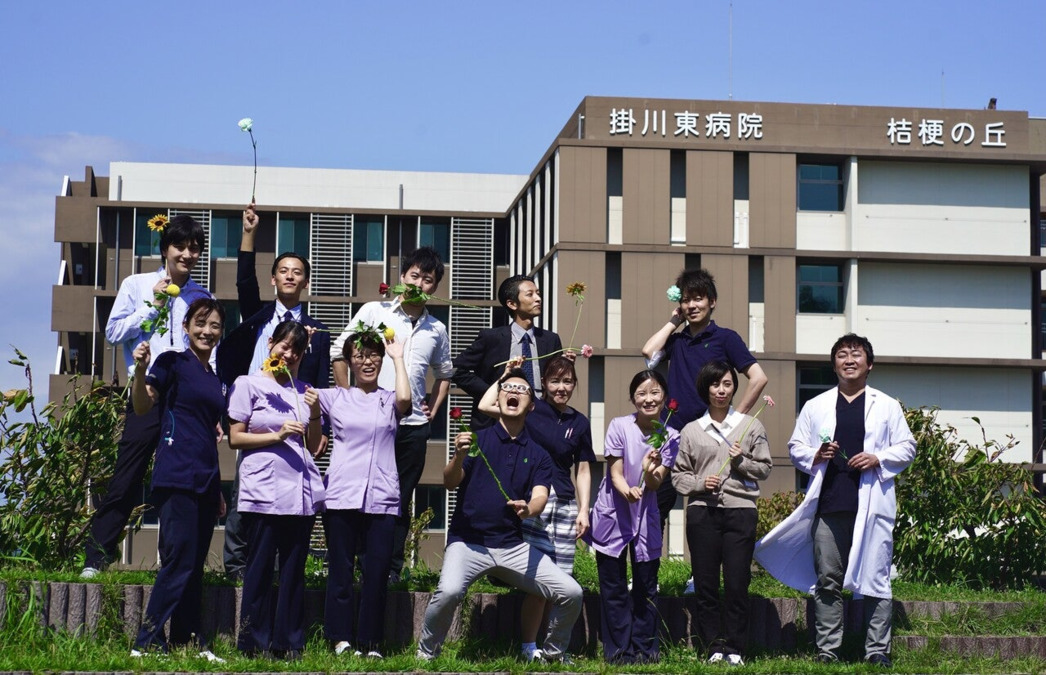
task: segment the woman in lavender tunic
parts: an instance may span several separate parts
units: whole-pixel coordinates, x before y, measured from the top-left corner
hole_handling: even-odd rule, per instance
[[[304,571],[315,514],[323,508],[324,486],[312,455],[318,450],[322,432],[318,415],[310,415],[310,405],[317,400],[316,392],[297,379],[298,368],[310,340],[305,327],[293,320],[278,324],[268,342],[270,356],[263,371],[236,379],[229,398],[230,446],[243,451],[238,501],[247,543],[247,557],[241,603],[241,622],[237,648],[247,655],[266,654],[295,658],[305,645]],[[279,556],[279,586],[272,613],[274,561]],[[273,367],[282,359],[283,368]]]
[[[325,613],[325,632],[338,655],[350,650],[355,637],[358,654],[381,658],[377,649],[383,638],[386,591],[391,563],[394,525],[401,508],[395,450],[395,438],[400,418],[411,411],[411,392],[403,357],[403,342],[383,340],[374,329],[365,329],[348,336],[342,354],[349,365],[355,387],[319,390],[313,415],[326,414],[331,422],[334,448],[326,478],[326,509],[324,520],[328,549],[329,574]],[[354,559],[358,553],[365,553],[366,560],[358,610],[358,624],[354,635]],[[395,393],[378,388],[377,381],[386,351],[396,368]]]
[[[608,662],[620,664],[658,661],[659,656],[657,637],[657,580],[662,544],[657,498],[657,489],[666,480],[678,450],[679,434],[672,428],[663,429],[664,441],[659,450],[650,444],[667,397],[667,385],[662,375],[647,369],[634,376],[629,388],[630,399],[637,411],[633,414],[612,419],[605,437],[606,474],[599,488],[592,512],[590,540],[596,554],[601,596],[601,620],[604,656]],[[626,576],[627,557],[631,558],[633,582],[629,591]]]

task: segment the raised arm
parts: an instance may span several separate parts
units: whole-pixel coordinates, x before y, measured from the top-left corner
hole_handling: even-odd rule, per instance
[[[466,432],[462,432],[457,435],[454,440],[455,446],[455,451],[454,455],[445,467],[443,471],[445,489],[452,490],[457,488],[465,477],[464,462],[471,444],[472,439],[472,435]]]
[[[255,237],[260,218],[255,210],[255,205],[253,201],[244,209],[242,217],[242,225],[241,242],[237,258],[237,293],[241,317],[247,318],[252,316],[262,309],[263,304],[260,297],[260,290],[257,280],[255,245]]]
[[[132,401],[134,410],[137,415],[143,415],[149,412],[155,404],[158,398],[156,390],[146,383],[146,373],[150,359],[150,347],[148,342],[143,341],[134,349],[135,367],[132,388]]]
[[[669,321],[665,324],[647,340],[642,349],[643,356],[647,359],[649,367],[652,367],[660,361],[662,352],[667,342],[670,335],[677,330],[684,321],[680,310],[677,306],[673,311]]]
[[[395,385],[396,407],[402,417],[408,414],[412,411],[412,397],[410,384],[404,360],[404,344],[400,339],[386,342],[386,353],[392,359],[395,369]]]
[[[768,382],[768,378],[761,367],[758,363],[752,363],[741,372],[748,378],[748,382],[743,397],[736,409],[740,412],[747,414],[755,405],[758,401],[761,395],[763,390]]]

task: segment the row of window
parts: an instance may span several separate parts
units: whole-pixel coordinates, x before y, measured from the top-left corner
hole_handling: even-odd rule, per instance
[[[356,262],[382,262],[384,258],[386,229],[383,217],[358,216],[353,219],[353,245],[352,260]],[[242,218],[239,212],[212,212],[208,241],[211,258],[235,258],[240,247],[242,231]],[[309,216],[305,214],[297,216],[280,216],[277,226],[276,253],[293,252],[306,257],[311,255],[311,224]],[[417,226],[417,246],[433,246],[444,261],[450,261],[450,218],[439,218],[420,221]],[[148,222],[154,214],[139,210],[135,224],[135,256],[154,256],[158,254],[160,234],[149,229]]]

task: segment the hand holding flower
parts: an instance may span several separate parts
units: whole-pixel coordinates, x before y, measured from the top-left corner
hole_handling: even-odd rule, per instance
[[[518,356],[509,359],[505,364],[503,375],[507,375],[510,371],[514,369],[521,368],[524,360],[522,356]]]
[[[717,492],[722,482],[722,480],[719,475],[711,474],[707,476],[706,475],[704,484],[705,488],[708,492]]]
[[[168,276],[159,280],[153,287],[154,300],[150,303],[156,308],[159,309],[165,306],[171,294],[167,293],[168,288],[175,285],[171,282],[171,278]]]
[[[742,452],[742,448],[739,441],[734,441],[730,448],[728,452],[731,459],[735,459],[741,456]]]
[[[523,500],[511,500],[506,502],[508,506],[512,509],[520,520],[526,520],[529,516],[529,506],[527,502]]]
[[[151,352],[149,341],[141,341],[135,348],[133,352],[133,357],[135,361],[136,369],[144,371],[150,360]]]
[[[285,440],[289,437],[295,435],[304,435],[306,430],[306,425],[303,423],[296,420],[285,420],[279,431],[276,432],[280,440]]]
[[[259,224],[260,218],[255,209],[255,203],[253,200],[247,206],[243,212],[242,217],[242,222],[243,232],[246,234],[252,234]]]
[[[837,451],[839,451],[839,445],[834,440],[829,442],[823,442],[815,454],[813,463],[817,464],[824,461],[829,461],[833,459]]]
[[[631,486],[622,496],[630,503],[636,503],[642,499],[644,489],[640,486]]]
[[[652,472],[662,465],[662,458],[659,450],[649,450],[644,457],[642,461],[642,471],[647,474]]]
[[[472,435],[470,432],[462,431],[457,434],[454,439],[455,451],[458,453],[463,455],[468,453],[472,442]]]

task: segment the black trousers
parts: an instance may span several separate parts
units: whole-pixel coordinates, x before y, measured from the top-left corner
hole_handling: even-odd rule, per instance
[[[136,415],[129,402],[126,414],[125,426],[118,446],[117,459],[113,474],[100,505],[93,515],[85,547],[85,567],[101,569],[117,558],[118,545],[131,513],[135,507],[142,503],[144,478],[159,441],[160,427],[159,406],[155,406],[145,415]]]
[[[154,584],[144,618],[135,643],[137,649],[147,649],[151,647],[168,648],[168,641],[164,634],[164,625],[171,620],[170,644],[177,645],[187,644],[195,634],[201,647],[205,646],[203,636],[199,636],[203,570],[218,513],[220,492],[216,483],[213,489],[204,494],[181,490],[155,490],[153,496],[159,506],[161,568]]]
[[[230,497],[227,503],[227,507],[224,531],[223,560],[225,572],[229,576],[235,578],[243,578],[247,561],[247,542],[246,527],[238,510],[238,495],[240,479],[240,469],[242,462],[243,453],[238,451],[234,477]]]
[[[305,645],[305,566],[314,516],[302,516],[243,513],[241,517],[248,544],[241,602],[241,623],[237,646],[243,652],[302,650]],[[273,588],[274,564],[277,556],[279,560],[279,588]]]
[[[412,497],[424,470],[428,440],[430,435],[430,423],[414,426],[400,425],[397,432],[395,446],[396,459],[400,488],[401,514],[395,519],[391,565],[391,574],[398,578],[405,563],[405,542],[408,535],[412,515],[410,511]]]
[[[753,508],[721,508],[693,504],[687,508],[686,535],[690,553],[697,609],[695,616],[697,636],[710,655],[716,652],[727,654],[743,654],[747,639],[749,600],[749,588],[757,522],[757,510]],[[720,609],[720,568],[722,572],[724,593]]]
[[[348,641],[362,651],[376,649],[383,639],[387,584],[392,552],[392,538],[395,516],[364,513],[358,510],[335,510],[326,510],[323,517],[327,542],[329,571],[325,609],[325,633],[330,642]],[[364,568],[358,610],[355,611],[354,566],[356,554],[365,550],[367,563]],[[354,619],[358,616],[355,634],[353,630]]]
[[[660,559],[643,562],[636,561],[634,544],[630,544],[617,558],[596,551],[596,556],[600,590],[601,610],[601,636],[605,659],[608,663],[625,664],[631,663],[654,662],[659,659],[657,589]],[[633,584],[630,592],[627,582],[627,556],[631,556]]]

